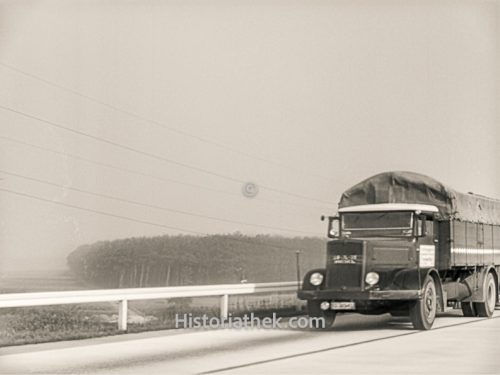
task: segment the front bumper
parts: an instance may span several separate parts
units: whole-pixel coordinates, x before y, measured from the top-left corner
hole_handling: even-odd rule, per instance
[[[335,300],[340,301],[363,300],[416,300],[421,298],[421,292],[418,290],[381,290],[359,291],[343,291],[321,290],[300,290],[298,293],[298,298],[304,300]]]

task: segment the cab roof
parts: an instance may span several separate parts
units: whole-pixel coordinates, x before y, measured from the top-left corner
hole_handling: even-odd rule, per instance
[[[393,211],[418,211],[426,213],[433,213],[440,212],[436,206],[419,204],[393,203],[385,203],[380,204],[374,204],[362,205],[347,207],[338,210],[340,213],[353,212],[370,212]]]

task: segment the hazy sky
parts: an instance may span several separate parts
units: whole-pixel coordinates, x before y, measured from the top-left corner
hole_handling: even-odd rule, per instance
[[[66,1],[0,1],[0,170],[11,174],[0,173],[0,194],[0,271],[65,266],[65,255],[80,244],[108,239],[182,232],[80,210],[14,194],[22,194],[138,220],[202,233],[276,233],[284,235],[323,235],[325,228],[318,216],[333,213],[342,191],[370,175],[389,170],[407,170],[428,174],[459,190],[500,197],[499,104],[500,10],[499,1],[374,1],[288,0]],[[165,208],[158,210],[70,190],[78,189]],[[244,181],[252,181],[261,187],[257,197],[249,199],[240,193]],[[64,130],[61,126],[81,132],[103,140]],[[49,182],[59,186],[47,185],[18,175]]]

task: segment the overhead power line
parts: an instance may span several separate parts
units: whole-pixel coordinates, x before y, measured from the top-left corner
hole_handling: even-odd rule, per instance
[[[176,134],[199,141],[232,153],[237,154],[276,166],[293,170],[302,174],[305,174],[328,181],[332,181],[332,179],[322,175],[309,172],[305,172],[287,164],[273,160],[268,159],[261,156],[246,152],[219,142],[176,128],[146,117],[139,114],[108,103],[96,98],[60,84],[51,81],[47,79],[20,69],[4,62],[0,61],[0,65],[7,69],[43,83],[49,86],[65,91],[74,95],[103,106],[114,111],[122,113],[139,120],[156,126]]]
[[[286,228],[277,227],[245,222],[218,217],[194,213],[192,212],[165,207],[142,202],[118,197],[106,194],[91,191],[75,187],[58,184],[53,182],[0,169],[0,173],[35,182],[81,193],[107,199],[134,205],[185,215],[193,217],[197,217],[222,222],[255,227],[287,232],[305,234],[320,235],[319,233],[297,230]]]
[[[241,193],[222,190],[203,185],[190,183],[148,173],[99,161],[63,151],[59,151],[49,148],[37,145],[17,139],[1,135],[0,134],[0,139],[19,145],[41,151],[58,155],[101,167],[103,167],[119,171],[123,173],[155,179],[164,182],[187,186],[220,194],[236,197],[241,197]],[[259,199],[255,201],[261,203],[265,202],[280,206],[287,206],[311,209],[322,209],[325,207],[315,207],[287,201],[278,201],[262,197],[259,197]]]
[[[36,116],[0,104],[0,108],[26,118],[31,119],[68,132],[104,143],[123,150],[151,158],[172,164],[227,180],[232,182],[241,183],[246,182],[240,179],[239,179],[202,168],[181,162],[159,155],[145,151],[104,138],[88,133]],[[282,190],[272,187],[264,185],[260,185],[262,188],[281,194],[287,195],[306,200],[318,202],[330,205],[334,203],[323,200],[302,195]]]
[[[158,176],[127,168],[91,159],[74,154],[66,152],[54,150],[53,149],[37,145],[2,135],[0,135],[0,139],[42,151],[85,162],[91,164],[112,169],[118,170],[122,172],[155,179],[170,183],[178,184],[211,191],[224,194],[239,196],[240,194],[218,189],[212,188],[208,186],[195,184],[168,178]]]
[[[110,140],[94,135],[48,120],[8,107],[0,105],[0,108],[9,111],[18,115],[38,121],[59,129],[103,143],[107,144],[120,149],[144,156],[193,170],[228,180],[234,182],[241,183],[244,181],[235,178],[214,172],[198,167],[176,161],[172,159],[148,152]]]
[[[193,234],[202,235],[206,235],[205,233],[187,229],[173,226],[166,225],[154,222],[143,220],[138,219],[127,216],[115,214],[107,212],[84,207],[70,204],[59,201],[53,200],[48,199],[8,189],[0,188],[0,191],[41,201],[75,209],[97,214],[121,219],[138,223],[160,227],[178,231]]]
[[[186,233],[204,236],[211,236],[210,234],[179,227],[177,227],[155,222],[138,219],[128,216],[120,215],[107,212],[65,203],[60,201],[53,200],[5,188],[0,188],[0,191],[5,192],[10,194],[57,205],[65,207],[88,212],[105,216],[123,220],[142,224],[174,230],[181,232]],[[271,248],[277,248],[296,251],[301,250],[300,248],[277,245],[266,244],[260,243],[258,244],[254,242],[236,238],[228,238],[231,240],[237,242],[268,247]]]

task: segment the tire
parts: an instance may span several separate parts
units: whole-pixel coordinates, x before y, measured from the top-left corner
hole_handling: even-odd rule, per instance
[[[477,316],[477,313],[474,304],[471,302],[461,302],[461,307],[464,317],[473,317]]]
[[[497,295],[497,287],[495,279],[491,271],[486,277],[485,287],[483,292],[484,296],[484,302],[480,302],[474,303],[475,311],[476,309],[477,316],[482,317],[491,317],[494,313]]]
[[[415,329],[422,330],[430,330],[434,322],[437,310],[437,297],[436,288],[434,280],[431,276],[427,276],[423,283],[422,294],[422,299],[418,300],[410,305],[410,318]]]
[[[336,311],[325,311],[321,310],[319,301],[307,300],[307,308],[308,314],[310,318],[320,318],[318,319],[311,319],[311,326],[315,329],[328,329],[332,327],[336,317]]]

